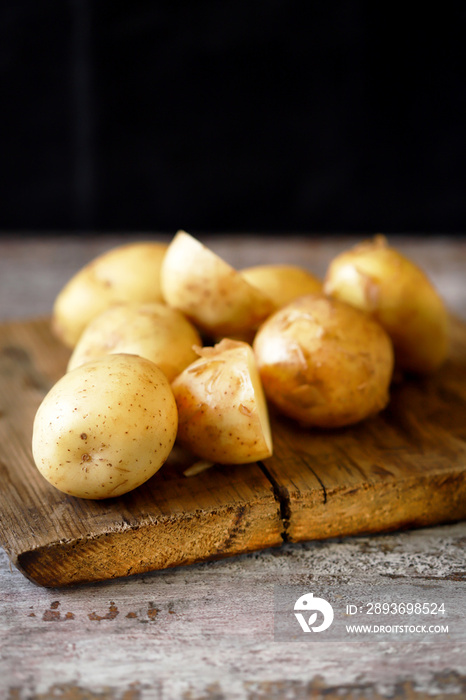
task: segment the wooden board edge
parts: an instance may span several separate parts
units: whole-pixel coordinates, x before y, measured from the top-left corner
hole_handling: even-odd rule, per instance
[[[295,542],[310,540],[318,540],[351,535],[369,534],[429,526],[466,519],[466,467],[453,473],[431,473],[423,477],[416,476],[408,480],[366,484],[361,488],[343,488],[321,493],[317,491],[306,495],[288,493],[287,520],[285,534],[287,541]],[[330,502],[333,508],[327,508]]]
[[[270,499],[261,499],[255,502],[232,505],[213,511],[200,511],[176,517],[169,517],[147,523],[138,527],[128,527],[92,537],[54,543],[12,555],[11,561],[25,576],[38,585],[55,588],[101,581],[232,556],[244,553],[281,545],[283,525],[277,503],[271,494]]]

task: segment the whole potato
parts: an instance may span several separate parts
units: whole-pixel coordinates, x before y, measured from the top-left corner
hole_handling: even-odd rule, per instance
[[[267,406],[251,346],[243,342],[225,339],[215,346],[199,349],[200,358],[190,365],[175,379],[172,386],[179,413],[178,442],[203,459],[222,464],[247,463],[266,458],[272,455],[272,441]]]
[[[391,341],[381,326],[364,313],[344,303],[318,295],[307,295],[294,301],[274,314],[261,326],[254,340],[254,349],[261,378],[267,398],[285,415],[296,420],[304,426],[337,427],[355,423],[383,409],[389,400],[388,391],[393,369],[393,353]]]
[[[68,366],[69,371],[87,362],[111,353],[124,353],[140,355],[157,364],[171,382],[183,369],[197,358],[193,345],[201,346],[201,339],[196,329],[180,312],[160,303],[127,303],[113,306],[101,313],[91,321],[82,334],[71,356]]]
[[[446,359],[448,352],[448,318],[446,309],[439,295],[425,274],[416,265],[390,246],[383,236],[378,236],[372,241],[363,243],[350,250],[339,255],[330,263],[324,282],[324,290],[326,294],[352,305],[372,315],[385,329],[390,336],[394,345],[396,362],[400,369],[427,374],[437,369]]]
[[[54,304],[52,320],[52,326],[55,333],[67,346],[73,348],[87,325],[94,317],[110,306],[117,302],[133,301],[140,302],[163,302],[160,286],[160,269],[168,244],[150,241],[131,243],[114,248],[94,259],[72,277],[58,295]]]
[[[182,311],[200,330],[214,338],[235,335],[243,336],[253,329],[276,308],[274,303],[259,290],[249,284],[241,274],[200,242],[181,230],[173,239],[166,253],[161,270],[161,285],[164,298],[169,305]]]
[[[289,303],[294,299],[307,294],[322,292],[322,282],[305,269],[296,265],[276,264],[278,265],[260,265],[243,269],[242,268],[241,273],[248,282],[259,289],[270,298],[274,302],[277,309]]]
[[[56,488],[72,496],[91,499],[100,499],[122,495],[145,482],[162,466],[169,454],[175,441],[177,428],[177,409],[169,383],[162,371],[149,360],[137,356],[114,354],[88,363],[66,374],[55,384],[39,406],[34,422],[32,447],[35,464],[43,476]]]

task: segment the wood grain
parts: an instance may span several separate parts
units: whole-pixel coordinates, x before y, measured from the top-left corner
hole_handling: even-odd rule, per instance
[[[290,541],[313,539],[426,525],[462,519],[466,516],[466,325],[452,318],[451,325],[452,342],[449,360],[437,374],[427,378],[407,377],[400,383],[392,386],[390,403],[384,412],[349,429],[322,432],[301,430],[295,423],[274,417],[274,456],[266,462],[267,472],[273,482],[282,502],[282,513],[287,522],[286,535]]]
[[[466,667],[465,644],[449,640],[385,643],[329,644],[319,640],[308,653],[302,653],[302,645],[273,640],[275,585],[296,584],[319,595],[326,584],[337,590],[343,581],[359,586],[389,585],[396,601],[401,583],[422,586],[427,601],[441,600],[445,592],[465,587],[466,521],[452,525],[399,531],[391,534],[349,537],[287,544],[241,556],[127,577],[100,583],[56,589],[37,587],[12,566],[0,547],[0,696],[13,700],[44,700],[50,698],[128,700],[165,700],[169,698],[257,700],[261,698],[312,698],[316,700],[370,698],[410,700],[466,697]],[[0,239],[0,319],[28,318],[49,312],[55,296],[73,272],[103,250],[141,235],[136,234],[18,238],[17,234]],[[263,262],[302,262],[316,273],[323,273],[332,256],[357,242],[361,237],[262,237],[215,236],[205,240],[232,264],[242,266]],[[390,237],[397,247],[424,267],[453,311],[466,320],[466,287],[464,283],[466,237]],[[450,414],[458,429],[463,415],[455,402]],[[57,362],[55,344],[50,358],[43,357],[53,375]],[[4,373],[0,373],[0,391],[5,390]],[[4,503],[0,504],[0,521],[4,521]]]
[[[49,485],[37,471],[32,461],[31,444],[33,418],[40,402],[54,381],[64,373],[69,352],[53,339],[46,319],[22,323],[13,321],[0,327],[0,395],[1,541],[15,565],[34,581],[45,586],[54,586],[105,579],[273,546],[281,543],[282,524],[271,484],[257,465],[217,468],[188,479],[181,473],[186,466],[183,455],[176,451],[160,472],[137,490],[121,498],[102,501],[87,501],[69,497]]]
[[[293,544],[217,561],[157,571],[97,584],[52,589],[35,586],[15,569],[10,569],[6,555],[0,550],[0,697],[15,700],[163,700],[174,698],[186,700],[316,700],[343,699],[430,700],[435,696],[458,700],[466,695],[466,625],[461,606],[466,579],[464,552],[466,523],[386,534]],[[378,600],[378,591],[392,591],[392,600],[399,600],[400,587],[414,586],[423,601],[438,601],[458,594],[457,619],[450,635],[414,642],[403,641],[403,634],[395,641],[328,643],[320,639],[311,645],[274,639],[274,592],[277,586],[293,584],[318,595],[350,585],[356,589],[373,592],[374,600]],[[447,604],[449,625],[453,624],[451,607]]]
[[[0,326],[0,471],[1,542],[16,566],[34,581],[48,587],[112,578],[270,547],[287,540],[315,539],[451,521],[466,517],[466,328],[460,321],[452,321],[452,358],[438,374],[428,379],[410,379],[394,387],[389,408],[376,418],[349,429],[327,432],[303,431],[291,422],[273,417],[275,456],[261,465],[217,467],[189,479],[183,477],[184,456],[176,451],[160,472],[139,489],[121,498],[96,502],[70,498],[50,486],[35,469],[30,449],[34,414],[45,393],[65,369],[68,353],[51,335],[47,319],[7,323]]]

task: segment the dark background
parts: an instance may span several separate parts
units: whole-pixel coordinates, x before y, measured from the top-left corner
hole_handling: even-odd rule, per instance
[[[218,0],[210,2],[118,2],[114,0],[18,0],[0,6],[1,113],[1,186],[0,229],[12,231],[93,231],[159,230],[284,232],[385,232],[454,233],[466,229],[466,95],[463,63],[466,32],[466,5],[459,3],[315,2]]]

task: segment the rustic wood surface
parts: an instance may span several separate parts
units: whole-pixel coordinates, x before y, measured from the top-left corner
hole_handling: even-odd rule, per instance
[[[464,640],[452,644],[396,642],[314,645],[310,653],[301,644],[276,642],[273,638],[273,589],[276,584],[296,583],[317,590],[321,584],[390,582],[395,593],[400,581],[423,582],[437,599],[446,590],[464,590],[466,529],[464,522],[453,525],[398,533],[293,544],[223,560],[139,575],[110,582],[57,590],[38,588],[9,565],[6,555],[0,556],[0,697],[37,700],[44,698],[105,698],[123,700],[139,698],[368,698],[466,697],[466,660]],[[73,271],[98,252],[128,238],[121,236],[90,241],[59,239],[20,241],[0,239],[0,319],[23,318],[48,313],[55,294]],[[311,241],[291,238],[264,243],[259,238],[214,238],[211,245],[237,266],[275,259],[301,262],[316,272],[323,272],[331,256],[352,242],[349,238]],[[465,239],[432,239],[421,241],[398,238],[397,245],[422,264],[432,277],[452,310],[466,318],[464,274],[466,255]],[[461,416],[456,415],[453,401],[450,417],[459,430]]]
[[[190,463],[176,449],[162,469],[142,487],[117,499],[90,501],[68,497],[47,483],[34,466],[31,453],[32,422],[39,403],[53,383],[64,374],[69,353],[54,339],[48,318],[0,324],[0,462],[3,470],[0,485],[0,541],[14,562],[32,581],[50,587],[108,579],[276,546],[284,540],[295,541],[383,531],[409,526],[436,524],[466,518],[466,323],[452,321],[452,344],[449,361],[433,378],[406,380],[393,389],[390,408],[378,416],[359,425],[329,432],[302,430],[293,421],[273,417],[274,456],[257,465],[216,467],[187,479],[182,473]]]
[[[448,363],[434,376],[422,379],[405,377],[403,381],[392,386],[390,402],[386,410],[377,416],[352,427],[326,433],[322,431],[303,431],[293,422],[275,418],[273,423],[274,455],[264,463],[281,498],[287,521],[286,536],[291,541],[374,532],[419,525],[427,525],[466,518],[466,324],[452,321],[451,328],[452,343]]]
[[[32,424],[38,405],[52,384],[64,374],[69,353],[53,338],[47,319],[30,322],[16,322],[0,325],[0,461],[2,472],[0,487],[0,541],[18,567],[34,581],[43,585],[54,586],[105,579],[217,557],[235,554],[281,544],[282,524],[272,486],[258,465],[219,467],[187,479],[182,472],[193,462],[176,448],[160,472],[138,489],[119,498],[91,501],[69,497],[48,484],[34,466],[31,452]]]

